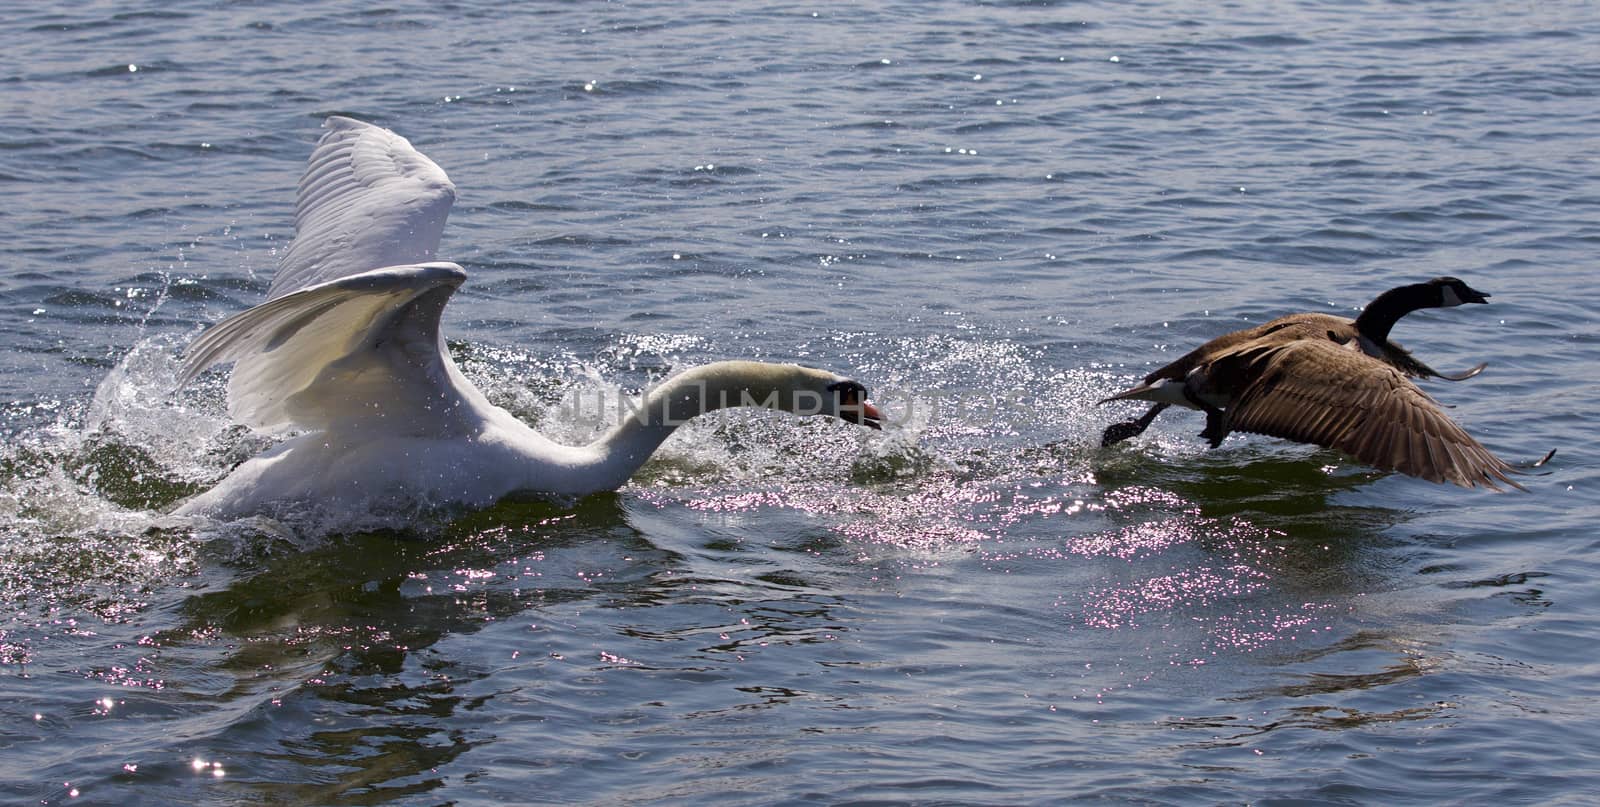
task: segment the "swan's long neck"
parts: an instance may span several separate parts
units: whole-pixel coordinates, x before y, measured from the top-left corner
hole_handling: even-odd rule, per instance
[[[1356,330],[1379,345],[1385,343],[1392,328],[1401,317],[1423,308],[1438,307],[1438,295],[1429,284],[1413,284],[1395,288],[1381,294],[1365,307],[1355,322]]]
[[[804,383],[808,375],[818,372],[797,366],[745,361],[725,361],[693,368],[648,391],[643,397],[625,406],[622,422],[587,447],[598,475],[604,477],[604,487],[615,488],[625,482],[679,426],[704,413],[731,406],[760,406],[804,414],[820,413],[824,404],[820,393],[810,391],[814,385]]]

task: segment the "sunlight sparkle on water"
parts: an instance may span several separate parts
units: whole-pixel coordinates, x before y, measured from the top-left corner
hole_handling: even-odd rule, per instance
[[[1110,530],[1068,537],[1061,546],[1064,552],[1085,557],[1108,556],[1126,560],[1154,555],[1180,544],[1191,543],[1204,534],[1207,525],[1188,516],[1177,516],[1168,518],[1130,524]]]
[[[1191,611],[1198,607],[1215,605],[1225,600],[1242,597],[1265,588],[1270,577],[1266,572],[1245,565],[1235,565],[1219,569],[1201,568],[1133,581],[1125,585],[1085,591],[1081,594],[1084,623],[1091,627],[1113,629],[1138,624],[1138,617],[1155,612]]]
[[[198,774],[202,774],[209,770],[210,774],[213,778],[223,778],[226,774],[223,763],[219,761],[207,761],[197,757],[191,761],[191,767],[194,772]]]
[[[929,489],[898,495],[870,490],[818,485],[788,485],[783,488],[699,496],[683,503],[692,509],[725,513],[748,512],[766,508],[785,508],[821,518],[843,516],[833,527],[836,532],[852,539],[902,547],[928,549],[974,542],[984,539],[985,534],[972,526],[953,504],[960,503],[960,491]]]
[[[1304,633],[1315,633],[1319,630],[1314,625],[1318,615],[1332,608],[1330,603],[1303,603],[1298,609],[1282,610],[1246,610],[1218,617],[1210,622],[1210,644],[1214,650],[1224,650],[1250,652],[1280,641],[1299,639]]]

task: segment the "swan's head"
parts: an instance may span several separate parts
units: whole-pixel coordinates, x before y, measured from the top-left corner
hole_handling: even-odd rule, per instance
[[[676,425],[706,412],[727,407],[750,406],[786,411],[798,416],[829,416],[874,429],[880,429],[884,416],[867,399],[867,389],[858,382],[831,372],[797,365],[735,360],[718,362],[694,368],[674,377],[652,392],[638,414],[641,423],[654,422],[666,425]]]
[[[775,395],[776,404],[765,404],[801,416],[829,416],[876,430],[882,428],[883,415],[868,399],[867,387],[857,381],[828,371],[796,365],[755,365],[753,370],[757,377],[752,385],[758,389],[766,387]],[[769,388],[758,376],[771,372]]]
[[[849,379],[840,378],[826,385],[824,390],[827,395],[824,399],[831,409],[825,413],[876,430],[881,429],[883,417],[879,410],[867,400],[867,390],[861,383]]]

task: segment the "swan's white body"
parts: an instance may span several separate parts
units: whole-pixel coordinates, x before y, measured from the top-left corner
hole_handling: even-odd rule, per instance
[[[241,465],[218,485],[183,504],[177,513],[231,518],[335,501],[353,509],[396,506],[483,507],[516,492],[580,495],[620,487],[681,422],[711,409],[753,403],[805,414],[829,414],[875,427],[879,418],[860,385],[831,373],[792,365],[724,361],[689,370],[650,392],[631,416],[589,446],[553,443],[492,403],[461,374],[449,356],[439,329],[441,310],[467,273],[457,264],[433,260],[456,191],[444,172],[397,134],[350,118],[330,118],[299,187],[295,239],[285,254],[264,303],[215,325],[190,346],[181,384],[218,362],[236,363],[227,388],[230,416],[262,432],[303,432]]]

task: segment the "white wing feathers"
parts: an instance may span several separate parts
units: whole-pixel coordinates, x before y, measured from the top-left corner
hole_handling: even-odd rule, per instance
[[[467,274],[455,263],[432,261],[455,192],[444,172],[400,137],[381,128],[350,119],[331,117],[299,188],[295,238],[283,259],[265,302],[207,329],[187,350],[180,386],[216,363],[236,362],[227,389],[230,416],[259,430],[358,428],[365,423],[379,423],[390,435],[447,433],[467,393],[439,335],[440,312]]]
[[[435,259],[443,227],[455,198],[455,188],[441,168],[411,146],[407,140],[387,130],[349,118],[331,117],[323,125],[328,129],[315,148],[299,186],[295,219],[296,235],[282,259],[268,293],[269,300],[317,284],[384,267],[427,262]]]
[[[393,434],[429,434],[441,430],[461,397],[454,381],[455,370],[444,350],[438,327],[443,305],[467,275],[458,265],[443,262],[381,269],[295,292],[242,312],[210,328],[189,347],[180,384],[186,383],[209,366],[232,361],[236,363],[228,384],[228,410],[233,419],[260,430],[321,429],[381,418]]]

